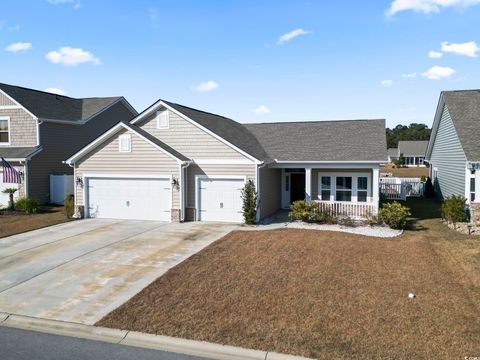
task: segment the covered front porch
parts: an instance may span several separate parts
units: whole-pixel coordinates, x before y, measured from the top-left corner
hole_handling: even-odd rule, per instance
[[[267,171],[275,171],[276,176],[270,176],[270,181],[280,181],[279,187],[270,182],[268,190],[264,183],[264,196],[274,196],[274,191],[280,198],[279,208],[287,210],[294,201],[301,200],[317,203],[320,210],[329,210],[337,216],[346,216],[359,219],[378,215],[379,199],[379,164],[363,163],[336,164],[332,163],[324,164],[306,164],[301,167],[297,164],[285,164],[273,163]]]

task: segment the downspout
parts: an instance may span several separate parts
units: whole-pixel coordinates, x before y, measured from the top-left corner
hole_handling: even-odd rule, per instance
[[[76,170],[75,163],[72,164],[72,163],[64,161],[61,162],[65,164],[66,164],[70,167],[73,168],[73,179],[74,185],[73,183],[74,195],[74,216],[76,216],[79,218],[81,218],[81,216],[78,216],[77,211],[77,191],[76,174]]]
[[[180,222],[184,222],[185,220],[185,187],[186,189],[185,182],[185,172],[187,167],[191,165],[192,161],[187,161],[180,164]]]
[[[27,199],[29,196],[29,192],[28,173],[28,161],[26,158],[24,161],[20,161],[20,164],[23,165],[24,169],[24,195]]]
[[[40,126],[43,122],[43,120],[39,120],[37,117],[36,125],[37,123],[36,128],[37,128],[36,135],[36,140],[37,146],[40,146]]]
[[[256,210],[257,208],[256,217],[256,222],[258,223],[260,220],[260,201],[261,203],[260,196],[261,198],[260,189],[260,169],[266,166],[268,164],[264,161],[262,161],[256,168],[256,185],[257,195]]]

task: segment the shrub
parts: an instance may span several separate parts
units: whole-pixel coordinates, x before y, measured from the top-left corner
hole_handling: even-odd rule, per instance
[[[65,197],[64,202],[64,212],[68,219],[69,218],[70,220],[74,214],[75,211],[74,206],[74,196],[69,194],[68,193]]]
[[[410,210],[408,207],[404,206],[397,202],[393,202],[391,203],[385,203],[379,211],[378,217],[380,222],[385,224],[393,229],[403,229],[406,224],[407,218],[410,214]]]
[[[309,222],[318,221],[316,207],[317,209],[317,204],[313,203],[309,203],[302,200],[294,201],[290,206],[290,211],[288,215],[290,219],[296,220],[300,220],[305,222]]]
[[[39,203],[35,200],[31,198],[25,197],[21,197],[16,201],[15,205],[15,209],[29,214],[37,213],[40,211],[40,207]]]
[[[467,214],[465,210],[466,206],[466,199],[460,195],[456,196],[455,194],[450,197],[446,197],[441,206],[442,217],[448,221],[454,223],[467,221]]]
[[[427,198],[433,198],[435,194],[434,193],[434,189],[432,181],[430,177],[427,177],[425,184],[424,191],[424,197]]]
[[[253,180],[248,180],[244,187],[242,191],[242,199],[243,203],[242,207],[244,220],[245,224],[254,224],[256,220],[256,216],[257,210],[256,208],[257,204],[257,194]]]
[[[6,188],[2,191],[4,194],[8,194],[9,196],[8,210],[14,210],[15,208],[14,198],[13,197],[16,191],[18,190],[15,188]]]
[[[426,176],[424,175],[423,175],[420,177],[420,181],[423,182],[427,181],[426,180]]]

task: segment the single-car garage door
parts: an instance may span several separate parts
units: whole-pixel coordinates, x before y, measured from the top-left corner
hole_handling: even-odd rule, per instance
[[[88,178],[86,196],[87,196],[88,212],[88,217],[103,218],[130,219],[167,221],[171,221],[171,200],[172,196],[170,178],[148,178],[144,179],[132,178]]]
[[[198,220],[203,221],[238,222],[243,222],[241,193],[244,185],[244,179],[214,178],[198,178]]]

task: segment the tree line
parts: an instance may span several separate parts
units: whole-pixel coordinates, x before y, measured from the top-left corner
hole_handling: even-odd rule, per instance
[[[386,129],[387,145],[388,148],[396,148],[399,141],[410,140],[429,140],[431,132],[431,130],[428,126],[424,124],[413,123],[409,125],[398,125],[392,129],[388,128]]]

